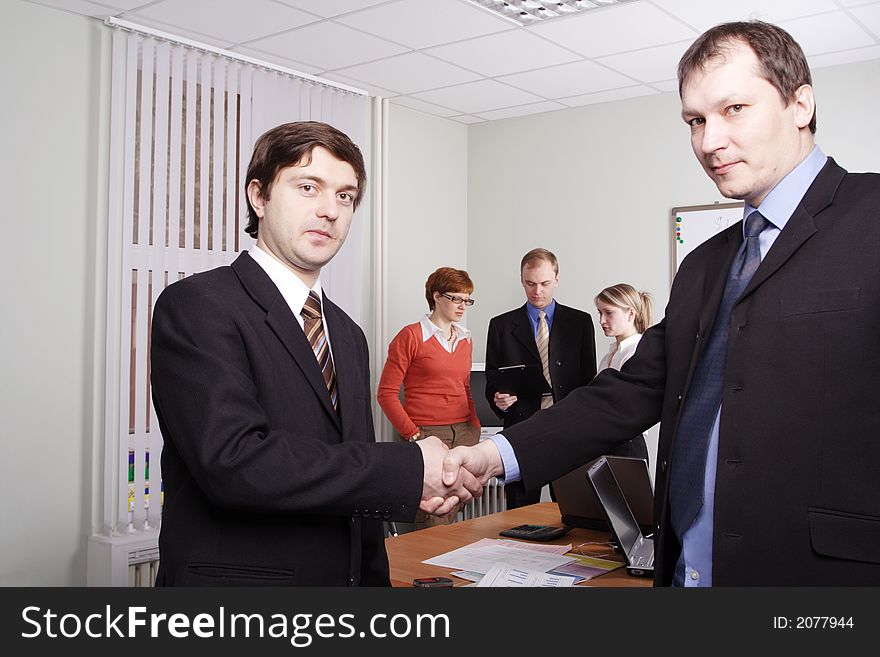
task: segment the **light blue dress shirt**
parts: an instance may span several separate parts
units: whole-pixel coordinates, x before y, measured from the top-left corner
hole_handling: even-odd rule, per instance
[[[683,551],[677,564],[674,584],[690,587],[698,586],[707,587],[712,585],[712,541],[714,517],[714,494],[717,465],[720,412],[720,407],[710,435],[704,481],[704,503],[692,526],[682,536]],[[828,159],[818,146],[814,146],[810,154],[771,191],[757,209],[745,203],[743,218],[756,209],[772,224],[759,235],[761,255],[763,259]],[[512,447],[502,433],[490,437],[498,448],[504,468],[504,476],[500,483],[509,483],[521,479],[520,468]]]
[[[537,333],[539,318],[539,314],[540,310],[529,303],[526,303],[526,310],[534,334],[537,338]],[[556,302],[554,298],[549,305],[544,309],[546,316],[548,327],[548,332],[552,330],[553,317],[555,316]]]

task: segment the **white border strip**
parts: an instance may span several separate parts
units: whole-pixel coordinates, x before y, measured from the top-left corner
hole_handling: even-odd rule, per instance
[[[119,19],[111,16],[105,19],[104,23],[109,26],[144,34],[221,56],[225,58],[239,61],[263,68],[306,80],[325,86],[364,96],[372,95],[367,91],[284,67],[265,61],[177,36],[173,34],[157,30]]]

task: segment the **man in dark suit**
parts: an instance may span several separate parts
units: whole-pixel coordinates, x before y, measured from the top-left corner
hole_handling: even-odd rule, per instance
[[[553,297],[559,281],[557,257],[547,249],[537,248],[526,253],[520,264],[521,283],[528,301],[520,307],[491,319],[488,328],[486,359],[486,370],[515,365],[536,365],[544,371],[553,391],[543,397],[525,398],[498,389],[487,381],[485,396],[506,429],[530,417],[540,409],[548,407],[576,388],[587,384],[596,374],[595,336],[590,314],[558,303]],[[512,485],[505,488],[507,508],[511,509],[539,502],[540,488],[524,491],[521,486]],[[543,342],[547,349],[541,354],[543,321],[548,335]]]
[[[880,342],[880,175],[847,173],[814,144],[815,106],[809,69],[800,47],[783,29],[761,22],[723,24],[710,29],[688,49],[678,67],[683,113],[696,157],[724,195],[745,200],[744,220],[705,242],[683,262],[672,289],[664,320],[646,332],[635,354],[618,373],[609,369],[550,409],[471,450],[451,452],[444,466],[452,477],[461,464],[483,477],[505,473],[534,487],[599,454],[661,419],[656,486],[655,585],[880,585]]]
[[[343,244],[367,176],[360,151],[343,133],[323,123],[304,122],[281,125],[267,132],[257,141],[244,184],[249,214],[247,232],[258,239],[254,250],[242,253],[233,264],[190,277],[169,286],[158,298],[152,321],[151,366],[153,400],[163,438],[162,470],[165,495],[160,540],[159,585],[389,585],[383,520],[411,521],[418,509],[445,514],[480,488],[471,477],[447,490],[439,482],[445,447],[435,438],[412,443],[374,443],[368,350],[363,331],[321,292],[319,273]]]

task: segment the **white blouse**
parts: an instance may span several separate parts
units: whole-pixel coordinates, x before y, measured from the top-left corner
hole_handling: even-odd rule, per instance
[[[601,359],[598,369],[600,371],[610,367],[619,371],[622,366],[635,352],[642,335],[637,333],[625,339],[618,343],[616,339],[612,342],[609,348],[609,352]]]

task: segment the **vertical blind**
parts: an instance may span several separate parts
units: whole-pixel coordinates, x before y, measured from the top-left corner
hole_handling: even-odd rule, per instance
[[[254,142],[263,132],[281,123],[298,120],[324,120],[346,133],[359,145],[370,167],[370,98],[221,53],[117,27],[112,36],[111,111],[109,178],[105,448],[102,533],[116,535],[158,527],[161,516],[161,437],[150,397],[149,338],[153,305],[166,285],[194,273],[230,263],[254,242],[243,230],[247,220],[243,191],[245,174]],[[325,292],[363,327],[370,320],[369,251],[371,230],[370,201],[365,198],[355,218],[346,245],[320,276]]]

